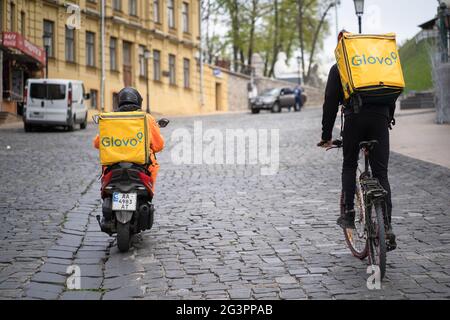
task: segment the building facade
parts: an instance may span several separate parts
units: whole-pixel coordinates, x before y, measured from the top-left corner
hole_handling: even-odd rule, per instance
[[[227,110],[227,74],[207,65],[201,67],[199,63],[200,29],[199,20],[200,0],[105,0],[104,15],[104,25],[102,21],[102,0],[74,0],[70,2],[58,0],[0,0],[2,41],[0,47],[3,57],[2,85],[3,99],[1,111],[20,113],[24,84],[27,78],[44,77],[47,69],[49,78],[79,79],[84,81],[85,91],[92,96],[88,104],[94,112],[100,110],[111,110],[116,102],[117,92],[125,86],[133,86],[140,91],[144,99],[143,108],[147,108],[147,99],[151,111],[166,114],[191,114]],[[9,38],[15,38],[15,43]],[[104,31],[102,38],[102,24]],[[104,99],[102,104],[102,91]]]

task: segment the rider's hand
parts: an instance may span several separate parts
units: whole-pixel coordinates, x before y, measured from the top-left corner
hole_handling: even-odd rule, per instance
[[[327,148],[331,147],[332,145],[332,140],[325,141],[327,140],[321,140],[317,145],[318,147]]]
[[[389,122],[388,126],[389,130],[392,130],[396,123],[395,118],[392,118]]]

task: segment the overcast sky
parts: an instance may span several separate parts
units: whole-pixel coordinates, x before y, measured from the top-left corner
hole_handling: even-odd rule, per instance
[[[395,32],[397,35],[397,40],[399,44],[412,37],[420,31],[418,25],[431,19],[437,14],[438,0],[365,0],[365,13],[363,17],[363,33],[382,33]],[[336,44],[336,37],[335,10],[333,9],[329,13],[330,33],[324,43],[324,49],[321,53],[322,66],[321,71],[326,75],[329,69],[334,62],[334,51]],[[358,23],[355,13],[353,0],[342,0],[338,10],[338,23],[339,29],[345,29],[351,32],[358,32]]]

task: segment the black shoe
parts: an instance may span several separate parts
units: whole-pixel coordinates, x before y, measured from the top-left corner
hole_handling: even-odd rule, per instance
[[[340,216],[337,220],[337,224],[344,229],[355,229],[355,222],[354,224],[355,216],[355,210],[353,209],[349,209],[351,210],[345,210],[344,215],[345,216]]]
[[[386,239],[387,251],[392,251],[396,249],[397,245],[396,241],[396,237],[392,229],[392,227],[388,227],[387,229],[386,227],[386,233],[385,231]]]

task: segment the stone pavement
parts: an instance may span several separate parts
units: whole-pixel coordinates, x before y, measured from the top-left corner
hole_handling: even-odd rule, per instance
[[[315,146],[320,135],[320,109],[306,109],[300,113],[262,114],[235,114],[200,117],[176,117],[163,132],[169,145],[159,158],[161,169],[154,203],[157,209],[154,228],[140,235],[128,254],[119,253],[113,239],[100,232],[95,217],[100,211],[97,152],[91,148],[91,138],[96,132],[92,124],[87,130],[70,133],[54,130],[26,134],[19,128],[0,129],[0,298],[5,299],[232,299],[389,299],[450,298],[450,169],[397,154],[392,152],[390,173],[394,207],[393,219],[399,245],[397,250],[388,254],[387,274],[381,290],[369,291],[366,286],[366,262],[353,258],[346,247],[342,232],[334,223],[338,214],[341,156],[339,151],[325,152]],[[247,128],[280,128],[280,167],[277,175],[262,176],[257,165],[175,165],[171,160],[170,136],[174,129],[185,127],[191,131],[195,120],[201,120],[204,128]],[[65,285],[67,277],[66,270],[71,264],[80,267],[82,290],[68,290]]]
[[[435,109],[425,111],[421,110],[398,110],[396,118],[397,122],[395,130],[391,131],[391,149],[397,152],[408,156],[450,168],[450,124],[443,124],[439,125],[435,123],[436,115]]]

